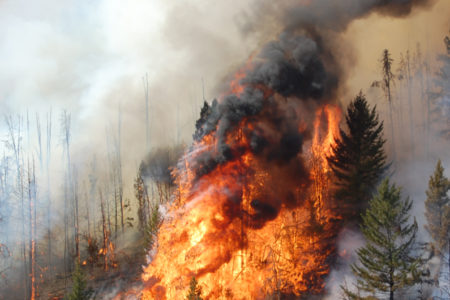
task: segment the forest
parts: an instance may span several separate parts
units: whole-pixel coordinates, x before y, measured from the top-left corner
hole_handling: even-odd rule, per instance
[[[342,1],[334,4],[326,0],[285,1],[247,0],[238,5],[191,0],[181,3],[142,1],[130,4],[102,1],[90,5],[44,0],[42,6],[0,2],[0,51],[2,64],[0,80],[0,299],[193,299],[450,299],[450,6],[447,0]]]

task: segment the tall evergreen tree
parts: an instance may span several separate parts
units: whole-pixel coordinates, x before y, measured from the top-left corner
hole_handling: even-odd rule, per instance
[[[336,184],[335,197],[344,210],[344,214],[351,219],[359,219],[362,212],[366,209],[370,198],[378,183],[388,167],[386,160],[386,155],[383,149],[385,142],[383,136],[383,123],[378,120],[378,115],[376,112],[376,107],[370,108],[364,96],[361,92],[349,105],[347,109],[347,113],[345,118],[348,131],[340,130],[340,137],[333,148],[333,154],[327,158],[330,166],[336,178]]]
[[[420,271],[422,260],[419,255],[415,256],[413,253],[418,226],[415,220],[410,224],[409,219],[409,213],[413,204],[409,199],[401,200],[401,190],[387,179],[382,182],[377,193],[370,202],[370,206],[363,216],[362,232],[366,240],[366,246],[357,250],[358,263],[351,265],[352,271],[357,279],[356,286],[357,292],[352,291],[346,287],[341,287],[348,299],[372,299],[387,295],[393,300],[396,291],[412,285],[420,281]]]
[[[190,286],[187,297],[185,298],[188,300],[200,300],[204,299],[201,297],[201,287],[199,286],[197,281],[195,277],[193,277],[190,282]]]
[[[429,180],[428,188],[426,192],[427,198],[425,202],[425,214],[427,221],[425,227],[432,239],[433,248],[437,251],[443,260],[447,249],[448,276],[450,276],[450,198],[448,194],[450,187],[450,180],[444,176],[444,169],[440,160],[439,160],[436,166],[434,173]],[[448,288],[441,286],[446,294],[449,295]]]
[[[434,173],[429,179],[428,188],[426,192],[427,198],[425,202],[425,215],[428,223],[425,226],[426,230],[430,233],[435,249],[441,252],[448,243],[450,226],[449,219],[450,205],[450,198],[447,193],[450,189],[450,181],[444,175],[444,169],[440,160],[437,163]]]

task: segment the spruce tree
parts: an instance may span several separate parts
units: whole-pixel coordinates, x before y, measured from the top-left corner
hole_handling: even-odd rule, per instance
[[[187,297],[185,298],[188,300],[200,300],[204,299],[201,297],[201,287],[199,286],[197,281],[195,277],[193,277],[190,282],[190,286]]]
[[[356,293],[346,287],[342,287],[346,297],[350,299],[371,299],[383,297],[388,295],[389,299],[393,300],[396,291],[406,288],[420,281],[420,269],[422,265],[422,258],[413,254],[418,226],[415,220],[410,224],[409,219],[409,213],[413,204],[409,199],[401,200],[401,190],[386,179],[381,184],[376,195],[371,199],[369,207],[363,216],[362,232],[366,240],[366,245],[357,250],[358,262],[352,265],[352,271],[356,278]]]
[[[348,106],[345,119],[348,131],[340,130],[340,138],[335,141],[336,143],[333,147],[333,154],[327,158],[330,166],[336,179],[336,187],[334,195],[343,210],[346,217],[360,220],[360,215],[366,208],[372,194],[388,167],[386,160],[386,155],[383,149],[385,142],[383,136],[383,123],[379,121],[376,111],[376,107],[370,108],[364,96],[361,92]]]
[[[448,241],[449,237],[449,223],[448,218],[450,198],[447,193],[450,189],[450,182],[444,175],[444,169],[440,160],[437,163],[433,176],[430,177],[426,194],[427,198],[425,202],[425,214],[427,221],[425,227],[431,236],[434,248],[440,252],[442,252]]]
[[[77,263],[74,271],[72,277],[73,284],[72,289],[70,294],[65,297],[68,300],[85,300],[89,299],[90,295],[93,294],[91,290],[87,288],[87,284],[84,273],[83,273],[79,264],[80,263]]]

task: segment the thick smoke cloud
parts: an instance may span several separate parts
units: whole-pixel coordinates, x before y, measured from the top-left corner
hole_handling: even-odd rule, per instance
[[[314,0],[305,5],[298,5],[290,8],[287,12],[285,16],[286,21],[285,26],[286,30],[293,31],[299,30],[299,28],[312,27],[336,31],[342,31],[354,20],[367,16],[368,14],[376,12],[387,16],[398,17],[403,17],[409,15],[415,7],[422,7],[431,5],[433,1],[425,0],[345,0],[333,2],[325,0]]]
[[[321,33],[329,29],[341,31],[352,21],[365,16],[373,12],[377,12],[391,16],[405,16],[412,12],[413,7],[430,5],[433,1],[423,0],[346,0],[331,4],[325,0],[311,1],[307,4],[294,6],[289,5],[285,15],[287,20],[283,31],[278,40],[270,42],[264,46],[257,58],[264,62],[255,62],[252,69],[246,75],[240,84],[253,86],[262,85],[285,97],[293,96],[302,99],[320,99],[331,94],[337,87],[339,78],[338,63],[329,53],[333,53],[333,49],[328,49],[329,45],[324,42]],[[251,115],[260,110],[261,106],[261,93],[246,89],[243,96],[239,97],[232,95],[225,97],[226,104],[217,106],[213,103],[213,111],[206,120],[204,115],[198,122],[205,124],[202,131],[206,134],[213,130],[222,117],[226,120],[224,125],[228,125],[229,121],[239,122],[245,114]],[[303,35],[296,35],[299,31]],[[244,102],[238,104],[238,100]]]
[[[336,58],[339,54],[331,46],[340,36],[333,35],[333,41],[327,41],[329,30],[338,31],[345,29],[350,22],[374,12],[395,16],[404,16],[410,13],[414,6],[426,5],[430,1],[363,1],[348,0],[339,2],[321,1],[312,1],[305,5],[297,5],[286,10],[285,27],[277,40],[267,43],[245,71],[245,76],[240,81],[243,91],[230,93],[222,98],[213,102],[211,106],[206,104],[197,123],[197,130],[193,138],[199,141],[207,135],[215,136],[216,146],[194,157],[194,168],[198,179],[214,170],[220,165],[240,158],[247,150],[233,138],[239,127],[246,140],[250,141],[250,151],[265,163],[287,164],[295,160],[294,165],[298,165],[299,174],[291,174],[299,180],[304,176],[304,164],[299,156],[304,140],[310,135],[307,130],[301,132],[296,128],[301,120],[295,108],[304,103],[321,103],[333,101],[339,86],[339,80],[344,77],[340,63]],[[284,201],[280,196],[277,203],[276,207],[280,207],[279,201]],[[263,205],[258,201],[258,206]]]
[[[278,41],[272,42],[265,46],[259,57],[264,62],[255,66],[254,70],[250,72],[242,82],[246,84],[256,85],[260,84],[268,87],[284,97],[289,97],[294,96],[298,98],[305,99],[311,98],[316,99],[322,98],[326,92],[332,90],[336,84],[336,78],[334,74],[329,74],[326,69],[321,59],[321,55],[319,46],[313,39],[303,36],[290,37],[287,33],[283,33]]]

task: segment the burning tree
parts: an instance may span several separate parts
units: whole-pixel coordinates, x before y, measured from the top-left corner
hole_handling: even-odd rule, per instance
[[[329,197],[330,162],[337,163],[340,158],[326,160],[340,148],[334,141],[350,141],[355,133],[362,149],[352,150],[361,161],[351,158],[350,162],[357,164],[363,182],[358,188],[358,195],[363,196],[363,206],[386,167],[386,158],[383,150],[382,126],[374,109],[370,111],[362,94],[347,115],[348,125],[364,127],[360,130],[350,127],[350,134],[337,139],[339,123],[336,102],[341,68],[331,47],[334,43],[328,40],[330,28],[342,30],[354,19],[366,16],[372,11],[398,16],[408,14],[415,1],[391,1],[365,2],[356,10],[348,10],[346,6],[324,5],[323,1],[312,1],[306,5],[296,6],[286,14],[288,22],[279,39],[266,44],[258,55],[253,56],[230,80],[228,90],[210,104],[205,104],[197,121],[193,145],[187,149],[174,171],[178,198],[169,205],[158,235],[155,252],[142,277],[145,284],[141,299],[172,299],[187,294],[190,279],[196,277],[206,299],[261,299],[270,295],[303,297],[307,295],[321,293],[335,253],[336,236],[340,229],[343,211]],[[334,15],[336,9],[343,9],[338,19],[320,17]],[[340,171],[342,175],[352,179],[356,176]],[[361,157],[357,150],[363,150],[365,157]],[[358,123],[349,122],[353,117]]]
[[[325,100],[333,86],[332,73],[328,73],[320,59],[321,55],[314,41],[304,35],[270,44],[255,62],[250,62],[238,72],[230,84],[229,94],[203,107],[201,118],[197,123],[194,143],[179,162],[175,172],[180,201],[173,202],[159,230],[156,255],[143,276],[148,287],[143,293],[143,299],[173,298],[185,292],[191,278],[196,277],[206,298],[224,297],[229,299],[258,298],[273,294],[294,295],[317,293],[322,290],[334,249],[334,242],[338,229],[339,211],[333,210],[325,189],[319,187],[326,183],[329,170],[326,159],[337,132],[339,109]],[[308,118],[311,111],[302,109],[308,100],[315,100],[311,112],[318,112],[314,121]],[[303,155],[303,150],[312,155],[311,165]],[[278,73],[272,73],[272,68],[278,68]],[[318,182],[314,189],[311,182]]]
[[[201,288],[198,284],[197,280],[193,277],[190,283],[189,291],[187,296],[186,299],[189,300],[202,300],[201,293]]]

